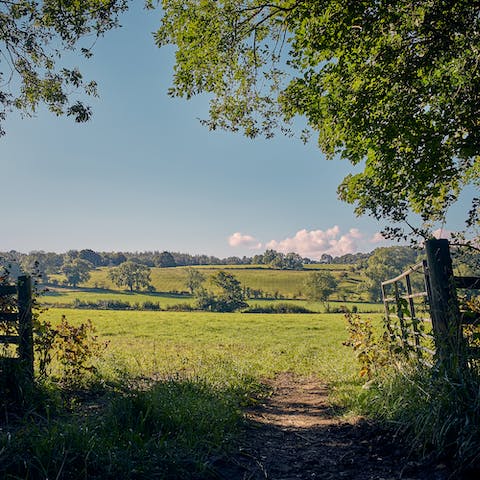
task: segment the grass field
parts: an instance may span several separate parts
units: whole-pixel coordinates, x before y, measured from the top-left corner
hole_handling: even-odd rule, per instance
[[[291,299],[303,297],[303,284],[309,273],[315,270],[327,270],[335,276],[339,282],[338,294],[332,294],[332,300],[342,300],[345,294],[349,300],[362,300],[362,296],[358,291],[358,287],[362,280],[362,276],[358,273],[351,271],[351,265],[308,265],[305,270],[299,271],[276,270],[250,266],[197,266],[207,278],[220,270],[233,274],[244,286],[254,290],[261,290],[270,297],[281,296]],[[172,268],[151,268],[151,283],[157,292],[183,292],[187,290],[185,285],[187,276],[185,267],[176,267]],[[101,289],[117,289],[108,277],[109,268],[103,267],[92,271],[90,279],[79,286],[90,288]],[[64,279],[60,275],[49,277],[60,282]],[[214,286],[208,285],[211,289],[215,290]]]
[[[146,302],[158,303],[163,311],[174,305],[182,304],[195,305],[195,299],[189,295],[185,295],[161,293],[149,293],[129,292],[114,290],[99,290],[81,289],[58,288],[51,290],[39,299],[42,304],[51,307],[74,307],[77,302],[96,302],[115,301],[129,304],[134,308],[142,308],[142,304]],[[356,307],[359,313],[369,312],[382,313],[383,305],[374,303],[358,302],[330,301],[326,304],[322,302],[313,302],[300,299],[294,300],[286,300],[250,299],[248,302],[250,306],[256,305],[263,306],[267,306],[272,304],[287,303],[301,306],[314,312],[326,313],[327,310],[334,311],[345,306],[350,309]]]
[[[331,384],[339,391],[348,387],[357,376],[358,369],[352,350],[342,345],[347,336],[345,317],[341,314],[256,314],[189,312],[157,312],[81,310],[53,308],[42,314],[42,318],[56,323],[64,314],[69,322],[76,324],[90,319],[97,330],[100,340],[106,340],[110,343],[102,367],[104,375],[115,375],[115,370],[141,375],[159,374],[165,376],[184,374],[215,384],[236,384],[252,380],[258,382],[265,377],[271,377],[280,372],[292,372],[301,375],[314,375]]]

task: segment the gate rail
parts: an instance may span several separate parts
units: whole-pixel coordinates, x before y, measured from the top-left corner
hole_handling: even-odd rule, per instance
[[[414,265],[404,272],[396,277],[381,283],[382,294],[385,311],[385,324],[390,338],[390,342],[392,346],[400,341],[402,347],[404,352],[412,353],[421,361],[427,361],[424,357],[425,353],[432,357],[434,351],[426,346],[422,341],[423,333],[422,323],[431,321],[430,317],[419,316],[419,310],[415,304],[415,300],[422,299],[425,306],[428,302],[429,292],[428,269],[426,261],[423,261]],[[416,292],[413,291],[411,275],[415,273],[421,273],[424,277],[424,291]],[[390,284],[394,286],[393,296],[387,292],[387,288]],[[397,335],[394,323],[396,319],[399,325],[400,335]],[[402,292],[402,282],[405,282],[404,289],[405,293]],[[390,307],[393,303],[394,311]],[[413,342],[410,340],[413,336]]]
[[[5,346],[4,353],[8,345],[16,345],[17,357],[4,356],[0,357],[3,373],[11,370],[11,365],[19,365],[22,376],[28,379],[33,379],[34,363],[33,340],[32,309],[32,285],[30,276],[20,276],[16,285],[0,285],[0,298],[4,300],[3,304],[7,303],[4,299],[14,295],[16,296],[16,301],[6,309],[0,307],[0,322],[7,333],[0,336],[0,345]],[[11,329],[16,330],[17,334],[11,333]]]

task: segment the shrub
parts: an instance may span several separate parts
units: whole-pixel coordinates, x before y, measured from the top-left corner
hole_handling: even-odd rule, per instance
[[[187,303],[178,303],[176,304],[168,305],[164,308],[168,311],[177,311],[181,312],[181,311],[185,312],[194,311],[195,309],[191,304]]]
[[[269,305],[261,306],[257,304],[244,310],[243,309],[243,313],[270,313],[275,314],[300,313],[316,313],[301,306],[293,304],[285,303],[274,303]]]
[[[63,315],[60,324],[55,327],[48,322],[36,321],[34,342],[39,361],[40,376],[46,376],[53,359],[57,360],[60,366],[60,380],[65,384],[72,386],[80,384],[85,373],[95,373],[94,361],[105,349],[108,343],[100,343],[95,333],[95,328],[90,320],[76,326],[69,323]]]
[[[161,310],[160,303],[158,302],[146,301],[141,305],[141,309],[146,310],[158,311]]]

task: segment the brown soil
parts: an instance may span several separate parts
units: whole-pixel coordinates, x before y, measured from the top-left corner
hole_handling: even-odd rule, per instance
[[[282,374],[269,384],[273,392],[266,402],[247,411],[245,434],[236,454],[228,458],[218,458],[212,462],[211,469],[220,479],[235,480],[295,480],[299,479],[318,480],[398,480],[445,480],[453,478],[448,466],[438,462],[417,462],[405,444],[391,432],[360,418],[347,421],[338,416],[329,403],[327,386],[312,378],[299,378],[289,374]]]

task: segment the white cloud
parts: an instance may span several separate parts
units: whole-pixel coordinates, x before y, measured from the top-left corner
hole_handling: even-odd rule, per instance
[[[239,232],[236,232],[228,238],[228,242],[231,247],[246,247],[253,250],[260,249],[263,245],[256,239],[250,235],[245,235]]]
[[[326,230],[315,230],[309,231],[305,229],[300,230],[292,237],[280,241],[272,240],[265,247],[286,253],[291,252],[299,253],[302,256],[314,259],[319,259],[324,253],[336,256],[358,252],[361,246],[366,243],[365,239],[365,235],[355,228],[350,229],[348,233],[342,234],[338,225]]]

